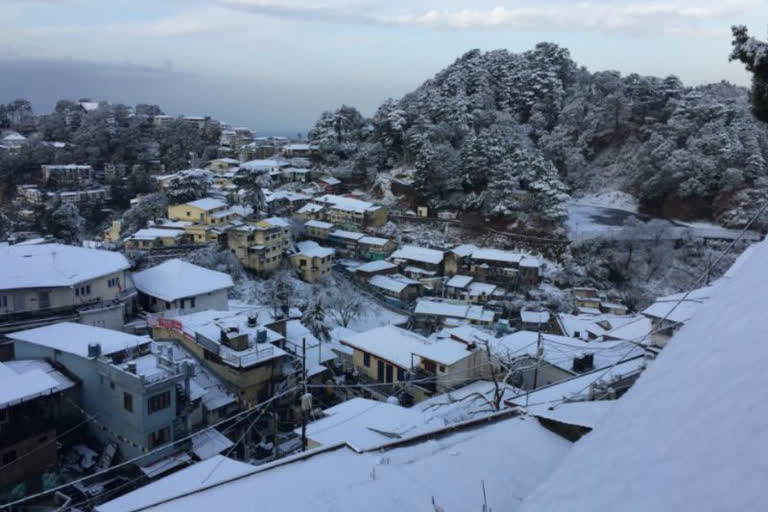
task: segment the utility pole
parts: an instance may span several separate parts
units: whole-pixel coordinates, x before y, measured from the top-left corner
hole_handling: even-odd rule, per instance
[[[534,374],[533,385],[532,390],[535,390],[537,386],[538,374],[539,366],[541,358],[542,353],[541,346],[542,340],[541,325],[540,321],[536,324],[538,325],[537,334],[536,364],[534,370]],[[526,408],[528,405],[528,401],[530,390],[526,394]]]
[[[301,436],[302,442],[302,451],[306,451],[307,445],[306,431],[307,419],[307,385],[306,362],[306,338],[302,337],[302,372],[303,394],[301,399],[302,419],[302,432]],[[311,401],[310,406],[311,408]]]

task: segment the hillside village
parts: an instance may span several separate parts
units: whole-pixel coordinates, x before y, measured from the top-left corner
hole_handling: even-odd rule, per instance
[[[453,211],[403,205],[392,182],[383,196],[325,171],[315,163],[316,147],[304,140],[255,136],[248,130],[197,117],[172,118],[158,113],[141,121],[156,126],[174,122],[200,129],[214,122],[220,129],[218,157],[170,174],[161,161],[139,170],[116,164],[46,163],[27,174],[29,181],[17,185],[13,203],[18,215],[0,250],[0,414],[0,501],[20,506],[116,511],[157,508],[191,494],[198,508],[221,489],[236,492],[251,480],[300,478],[326,489],[331,484],[310,476],[330,465],[344,465],[339,480],[381,482],[376,494],[386,501],[389,488],[401,492],[410,472],[441,463],[454,494],[412,492],[413,504],[467,503],[461,486],[501,488],[500,474],[514,459],[531,461],[508,493],[526,496],[629,390],[681,329],[756,257],[750,247],[723,277],[712,275],[692,291],[656,297],[639,309],[615,290],[563,284],[558,276],[568,269],[563,256],[568,240],[509,233],[480,233]],[[110,207],[110,192],[144,172],[151,186],[132,198],[122,214]],[[78,211],[96,208],[112,219],[90,238],[84,237]],[[485,466],[474,481],[460,484],[463,466],[481,458],[491,460],[503,444],[507,462]],[[3,152],[21,152],[28,138],[14,131],[3,136]],[[34,218],[49,210],[58,230],[35,232]],[[461,447],[456,458],[424,451],[430,443]],[[288,509],[302,508],[314,498],[293,498]],[[276,494],[265,499],[271,509],[287,503]],[[422,485],[434,489],[434,483],[421,472]],[[491,501],[502,507],[507,499],[494,494]],[[82,103],[82,109],[97,110],[105,105]],[[294,464],[313,456],[309,466]]]

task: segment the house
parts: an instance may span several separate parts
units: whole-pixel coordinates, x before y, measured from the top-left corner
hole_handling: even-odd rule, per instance
[[[326,194],[319,197],[314,198],[313,202],[325,207],[323,220],[333,223],[346,229],[364,229],[370,227],[376,227],[384,225],[388,220],[388,208],[381,206],[372,203],[349,197],[330,194]]]
[[[305,235],[309,238],[317,240],[327,240],[330,233],[334,228],[334,224],[317,220],[311,220],[304,223],[305,231]]]
[[[298,252],[290,256],[290,261],[292,266],[299,274],[302,280],[311,283],[316,282],[326,277],[330,272],[333,262],[334,249],[322,247],[315,242],[309,241],[297,243]]]
[[[321,220],[324,216],[325,206],[311,202],[306,204],[300,208],[296,211],[296,215],[301,219],[305,221],[317,220]]]
[[[50,202],[70,203],[82,207],[97,205],[101,205],[111,199],[111,193],[109,188],[102,187],[94,188],[80,190],[72,190],[64,192],[48,192],[47,199]]]
[[[434,277],[440,275],[443,269],[443,261],[444,255],[443,251],[410,245],[404,245],[391,254],[388,259],[400,266],[401,272],[413,278]]]
[[[382,260],[375,260],[359,266],[355,268],[355,276],[359,279],[368,281],[371,277],[378,275],[387,275],[396,274],[398,271],[398,266],[390,262]]]
[[[397,247],[396,243],[394,241],[387,239],[378,237],[364,236],[357,241],[358,254],[361,257],[368,260],[382,260],[388,257]]]
[[[149,228],[139,230],[125,240],[124,245],[126,249],[132,249],[147,250],[157,248],[172,247],[182,243],[185,235],[184,229]]]
[[[398,274],[391,275],[375,275],[368,279],[368,283],[372,289],[382,295],[396,307],[406,307],[422,295],[422,287],[421,283]]]
[[[17,149],[24,145],[28,143],[28,138],[15,131],[9,131],[4,133],[0,138],[0,145],[13,149]]]
[[[208,225],[220,224],[228,222],[234,218],[234,213],[228,212],[226,203],[217,199],[210,197],[168,207],[168,219],[178,221],[190,221],[201,224]]]
[[[618,315],[625,315],[628,313],[628,309],[624,304],[605,302],[601,302],[600,307],[601,312],[609,314]]]
[[[111,226],[104,231],[104,243],[116,243],[121,240],[122,228],[122,222],[118,220],[114,220],[110,225]]]
[[[483,304],[493,300],[503,298],[506,294],[505,290],[495,285],[477,281],[471,276],[456,274],[449,279],[445,284],[445,295],[447,298],[475,304]]]
[[[38,325],[66,318],[93,325],[122,328],[124,319],[127,300],[136,292],[129,283],[126,272],[130,267],[128,260],[120,253],[53,243],[36,245],[16,245],[0,247],[0,331],[4,323],[13,323],[17,329],[25,326],[24,322],[34,322]]]
[[[306,195],[302,193],[284,190],[279,190],[265,194],[265,200],[267,207],[267,211],[271,214],[291,214],[302,207],[310,200],[310,196]]]
[[[230,228],[227,233],[227,244],[229,248],[241,262],[245,268],[261,274],[271,273],[279,267],[284,253],[288,250],[291,238],[290,231],[290,224],[284,219],[277,217],[271,217],[260,221],[255,224],[243,224]]]
[[[653,327],[652,336],[653,346],[664,347],[669,339],[676,333],[683,324],[693,317],[702,305],[709,301],[717,288],[717,284],[685,292],[658,298],[655,302],[643,311],[642,315],[650,319]]]
[[[358,402],[337,413],[351,419],[346,424],[328,419],[325,426],[329,439],[344,439],[346,433],[353,435],[348,442],[326,443],[320,448],[244,473],[226,463],[218,462],[229,477],[223,481],[214,473],[213,480],[200,484],[212,470],[210,464],[198,470],[193,466],[187,469],[188,476],[180,483],[176,473],[159,481],[148,495],[135,490],[130,499],[117,498],[120,508],[107,503],[98,507],[99,512],[127,512],[140,509],[149,512],[180,510],[195,512],[210,510],[224,503],[235,512],[248,510],[254,489],[259,489],[259,502],[265,509],[292,511],[316,509],[343,512],[368,510],[374,502],[376,510],[480,510],[483,505],[482,488],[486,487],[486,510],[516,510],[521,498],[529,494],[554,471],[572,447],[572,443],[541,426],[536,419],[520,415],[515,411],[505,411],[473,420],[461,425],[437,426],[427,431],[410,432],[400,428],[366,403]],[[361,437],[368,426],[394,427],[389,439],[366,449],[375,442],[371,437]],[[286,492],[285,482],[302,482],[301,492]],[[366,425],[364,412],[366,405],[372,413],[372,422]],[[520,472],[521,464],[525,464],[525,472]],[[364,442],[356,446],[357,438]],[[383,430],[382,439],[388,432]]]
[[[284,378],[284,363],[292,358],[284,349],[286,336],[278,330],[285,332],[285,322],[275,322],[273,317],[255,310],[235,312],[208,310],[176,317],[172,319],[154,318],[148,322],[154,339],[176,340],[193,353],[197,360],[221,379],[236,393],[239,401],[247,403],[257,403],[270,397]],[[289,364],[286,371],[292,373],[294,368]]]
[[[526,286],[535,286],[539,284],[542,264],[539,259],[520,252],[502,250],[491,248],[479,248],[472,244],[463,244],[445,253],[445,271],[446,275],[460,274],[465,275],[471,275],[479,281],[495,283],[504,286],[516,286],[520,284]]]
[[[311,170],[306,168],[294,167],[287,167],[282,169],[282,183],[309,183],[311,175]]]
[[[448,339],[433,341],[410,331],[389,325],[372,329],[361,333],[346,336],[340,339],[341,343],[353,348],[353,365],[358,372],[363,385],[372,384],[366,388],[374,397],[385,399],[395,393],[399,389],[403,389],[417,402],[435,393],[439,393],[456,387],[457,382],[465,383],[469,380],[480,377],[484,364],[485,351],[472,349],[463,343]],[[383,387],[379,384],[391,384]]]
[[[211,270],[177,259],[173,259],[133,275],[133,281],[139,293],[139,303],[148,311],[159,313],[169,312],[180,313],[200,311],[211,309],[220,310],[228,310],[227,293],[235,285],[228,274]]]
[[[210,161],[206,167],[209,170],[216,173],[223,173],[232,171],[237,169],[240,165],[240,161],[236,159],[230,158],[218,158]]]
[[[590,510],[753,510],[762,508],[764,492],[761,470],[767,455],[768,431],[764,428],[768,407],[763,398],[765,379],[764,364],[768,357],[763,319],[768,295],[765,261],[768,256],[768,244],[760,242],[729,278],[711,291],[711,295],[670,340],[661,356],[651,363],[629,392],[617,401],[592,432],[575,445],[570,455],[524,503],[525,512],[553,510],[563,507],[578,512]],[[580,387],[590,388],[588,381]]]
[[[312,148],[309,143],[293,143],[282,146],[281,151],[284,157],[289,158],[309,158],[311,154]]]
[[[593,310],[600,311],[600,307],[601,301],[598,290],[594,288],[582,287],[576,287],[571,289],[571,293],[574,298],[576,306],[581,309]]]
[[[341,181],[336,178],[328,176],[324,176],[317,179],[316,182],[323,191],[327,194],[334,194],[340,191]]]
[[[545,332],[549,331],[549,327],[551,319],[551,314],[547,311],[520,310],[520,315],[522,330],[533,331],[540,331]]]
[[[81,413],[70,403],[76,400],[75,382],[44,360],[13,360],[0,363],[0,450],[0,459],[3,469],[0,473],[0,488],[7,489],[20,481],[33,482],[32,489],[43,489],[42,474],[57,463],[60,444],[53,441],[63,434],[69,425],[78,422]],[[62,437],[60,443],[67,443],[69,439]]]
[[[44,360],[62,367],[71,375],[75,375],[80,383],[80,406],[94,419],[87,424],[89,434],[103,444],[115,443],[123,459],[130,459],[187,435],[185,411],[176,401],[185,397],[176,390],[179,385],[183,390],[190,373],[187,368],[160,364],[150,349],[151,340],[117,331],[67,322],[47,326],[13,333],[7,336],[13,340],[16,356],[23,359]],[[148,464],[164,455],[162,451],[142,459],[142,464]]]
[[[358,245],[358,241],[366,236],[362,233],[337,229],[336,229],[328,233],[327,242],[336,247],[339,251],[341,253],[348,256],[353,256],[357,255]]]
[[[462,303],[426,299],[423,298],[418,300],[414,312],[416,322],[423,326],[434,328],[443,325],[451,325],[470,324],[490,327],[493,323],[495,315],[492,311],[484,309],[482,305],[470,305]]]
[[[84,185],[90,184],[93,178],[93,168],[89,165],[66,164],[66,165],[56,164],[41,165],[43,184],[50,189],[57,189],[80,188]]]

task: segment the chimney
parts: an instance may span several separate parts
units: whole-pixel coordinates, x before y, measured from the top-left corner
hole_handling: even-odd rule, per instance
[[[101,356],[101,344],[99,343],[90,343],[92,344],[88,344],[88,357],[91,358],[97,358]]]
[[[135,361],[131,361],[127,363],[127,371],[135,375],[137,372],[137,366]]]

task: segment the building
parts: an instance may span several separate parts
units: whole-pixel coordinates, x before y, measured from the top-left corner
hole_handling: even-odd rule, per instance
[[[234,312],[209,310],[168,319],[163,318],[151,319],[149,323],[153,338],[179,341],[188,350],[192,352],[197,360],[221,379],[234,391],[241,403],[255,403],[264,401],[271,396],[285,377],[283,363],[293,359],[285,350],[285,322],[275,321],[272,316],[255,310]],[[293,367],[288,365],[287,371],[293,374]]]
[[[417,402],[436,393],[440,393],[453,388],[460,382],[464,384],[469,381],[480,377],[485,366],[485,352],[451,339],[433,341],[410,331],[390,325],[343,337],[339,341],[353,348],[353,364],[359,373],[362,384],[374,384],[366,388],[375,398],[386,399],[402,388]],[[382,388],[379,384],[391,384]]]
[[[82,420],[80,413],[70,402],[76,399],[75,394],[76,383],[45,361],[29,360],[0,361],[0,449],[0,463],[3,469],[0,473],[0,489],[6,489],[19,482],[26,481],[33,491],[43,490],[42,473],[57,463],[59,443],[53,441]],[[60,443],[67,443],[71,440],[62,436]]]
[[[327,194],[335,194],[339,192],[341,187],[342,183],[339,179],[329,176],[324,176],[317,179],[316,182],[321,189]]]
[[[41,244],[37,245],[17,245],[0,247],[0,330],[35,325],[41,325],[64,318],[102,327],[122,328],[126,309],[126,301],[136,293],[129,283],[126,271],[131,267],[128,261],[121,253],[57,244]]]
[[[289,222],[279,217],[272,217],[262,220],[255,224],[243,224],[230,228],[227,232],[227,244],[229,248],[247,269],[262,274],[268,274],[278,269],[284,255],[290,246],[291,238]]]
[[[491,248],[479,248],[472,244],[463,244],[445,253],[445,273],[450,276],[457,274],[470,275],[479,281],[497,284],[502,286],[513,287],[520,285],[529,286],[537,286],[540,280],[542,264],[539,259],[521,252],[509,251]]]
[[[173,259],[133,275],[133,281],[139,293],[139,304],[147,311],[158,313],[183,313],[210,310],[228,310],[227,293],[235,285],[228,274],[211,270],[177,259]]]
[[[390,275],[375,275],[369,278],[367,282],[374,291],[384,296],[384,298],[394,306],[402,308],[407,307],[413,303],[422,293],[422,287],[421,283],[398,274]]]
[[[265,201],[267,206],[267,210],[270,215],[289,215],[300,209],[310,200],[310,196],[297,192],[282,190],[276,191],[265,194]]]
[[[483,304],[493,300],[502,299],[506,294],[506,290],[492,284],[484,283],[477,281],[471,276],[456,274],[451,277],[445,284],[445,297],[452,299],[475,304]]]
[[[91,182],[93,178],[93,168],[89,165],[78,165],[74,164],[60,165],[49,164],[41,166],[43,184],[50,188],[58,189],[81,188]]]
[[[290,143],[282,146],[281,151],[284,157],[289,158],[310,158],[312,150],[312,146],[307,143]]]
[[[366,236],[363,233],[338,229],[335,229],[328,234],[327,242],[337,248],[340,253],[347,256],[352,257],[357,256],[358,246],[358,241]]]
[[[69,203],[74,204],[80,207],[96,205],[100,205],[111,199],[111,193],[109,188],[103,187],[81,190],[74,190],[63,192],[49,192],[47,198],[49,202],[59,201],[62,203]]]
[[[464,324],[469,324],[489,327],[493,325],[495,315],[493,311],[487,310],[480,305],[472,305],[450,301],[433,300],[423,298],[418,300],[414,312],[416,322],[427,328],[435,329],[441,326],[454,326]]]
[[[315,242],[309,241],[297,243],[298,251],[290,256],[290,261],[293,268],[298,272],[301,279],[312,284],[324,278],[330,273],[333,262],[334,249],[322,247]]]
[[[183,221],[190,221],[201,224],[208,225],[222,224],[234,219],[234,213],[231,213],[232,217],[226,218],[229,213],[225,202],[215,199],[209,197],[186,203],[168,207],[168,217],[170,220]]]
[[[296,211],[296,215],[301,219],[305,221],[319,220],[323,219],[325,207],[322,205],[310,202],[306,204],[300,208]]]
[[[550,331],[550,324],[552,320],[550,313],[547,311],[541,311],[521,310],[520,315],[522,330],[547,332]]]
[[[147,250],[159,248],[172,247],[183,243],[185,235],[184,229],[150,228],[145,228],[138,231],[125,240],[124,245],[126,249],[130,249]]]
[[[186,391],[190,374],[187,368],[161,363],[150,351],[151,340],[117,331],[73,323],[65,322],[10,334],[18,358],[44,360],[64,368],[70,374],[75,375],[80,383],[80,406],[94,419],[87,424],[90,435],[104,444],[115,443],[121,456],[127,460],[186,436],[189,431],[184,404],[187,403]],[[142,460],[142,464],[148,464],[164,456],[162,451]]]
[[[399,265],[401,272],[408,276],[417,279],[435,277],[442,274],[444,253],[438,250],[410,245],[404,245],[390,255],[389,260]]]
[[[359,279],[368,281],[367,280],[376,275],[387,275],[396,274],[398,271],[398,266],[390,262],[382,260],[376,260],[364,264],[355,268],[355,276]]]
[[[370,227],[376,227],[384,225],[388,220],[388,208],[365,201],[348,197],[330,194],[321,196],[314,198],[313,202],[324,207],[323,220],[337,225],[345,229],[364,229]]]
[[[304,223],[305,232],[305,237],[322,241],[328,239],[330,233],[334,228],[334,224],[317,220],[311,220]]]
[[[652,328],[652,341],[654,346],[664,347],[669,339],[678,331],[683,324],[693,317],[703,304],[709,301],[717,288],[717,284],[659,298],[640,314],[651,320]]]
[[[116,243],[121,240],[122,228],[122,221],[116,220],[111,223],[109,228],[104,231],[104,243]]]
[[[388,257],[397,247],[396,243],[393,241],[388,239],[377,237],[365,236],[357,241],[358,256],[368,260],[382,260]]]
[[[210,161],[206,167],[209,170],[215,173],[224,173],[233,171],[239,168],[240,162],[239,160],[231,158],[218,158]]]

